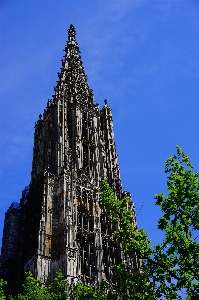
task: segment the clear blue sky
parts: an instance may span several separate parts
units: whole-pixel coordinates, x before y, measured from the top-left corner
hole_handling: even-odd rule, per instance
[[[132,193],[138,215],[138,225],[145,228],[154,244],[161,240],[161,234],[157,229],[157,222],[162,212],[154,203],[154,194],[166,191],[166,176],[164,172],[164,161],[176,152],[175,145],[179,144],[190,158],[197,172],[199,169],[199,2],[195,0],[152,1],[118,0],[35,1],[21,0],[16,1],[2,0],[0,5],[1,17],[1,80],[0,95],[1,99],[0,116],[0,162],[1,166],[0,181],[0,242],[2,237],[4,215],[12,201],[19,201],[24,187],[29,184],[32,158],[34,123],[46,105],[47,99],[51,97],[57,78],[57,73],[60,69],[64,46],[67,39],[67,29],[71,23],[75,26],[82,57],[90,88],[94,89],[95,101],[102,107],[105,97],[112,109],[115,137],[123,187]],[[139,211],[144,201],[143,209]]]

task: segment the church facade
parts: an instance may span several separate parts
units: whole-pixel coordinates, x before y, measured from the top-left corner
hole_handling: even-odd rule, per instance
[[[36,278],[42,278],[47,274],[49,282],[55,277],[57,269],[61,269],[70,284],[80,280],[91,285],[103,280],[112,281],[111,265],[119,263],[125,259],[121,251],[120,245],[111,237],[115,227],[110,223],[100,199],[100,186],[102,179],[107,178],[110,185],[119,200],[126,195],[129,199],[129,209],[135,210],[130,193],[122,193],[122,188],[114,138],[111,108],[105,99],[104,105],[100,111],[99,105],[94,103],[93,91],[89,87],[82,63],[74,26],[70,25],[68,32],[68,40],[65,47],[65,54],[62,60],[62,66],[58,75],[58,79],[52,99],[48,100],[46,108],[35,124],[33,159],[30,185],[23,191],[20,204],[13,203],[6,214],[2,247],[1,264],[1,274],[7,279],[13,275],[18,281],[17,286],[23,281],[23,272],[31,270]],[[135,269],[139,268],[139,263],[134,254],[132,262]],[[10,264],[16,267],[9,269]]]

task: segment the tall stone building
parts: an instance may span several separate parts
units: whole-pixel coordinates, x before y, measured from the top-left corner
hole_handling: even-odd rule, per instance
[[[46,108],[35,124],[33,159],[30,185],[23,191],[20,205],[14,204],[8,210],[5,222],[1,261],[2,273],[5,277],[12,273],[16,278],[17,286],[23,279],[23,272],[29,270],[38,278],[48,275],[50,281],[54,278],[56,271],[61,268],[69,283],[79,280],[94,284],[103,279],[112,280],[112,276],[110,266],[124,259],[118,243],[113,240],[111,233],[115,229],[106,216],[104,208],[100,200],[99,191],[101,180],[106,177],[119,200],[123,196],[118,163],[114,138],[111,109],[106,100],[102,110],[94,102],[93,92],[89,87],[82,63],[74,26],[70,25],[68,32],[68,41],[65,47],[65,53],[52,100],[48,100]],[[134,254],[131,264],[138,269],[138,263]],[[129,202],[129,209],[134,209],[131,197],[128,192]],[[10,271],[8,261],[14,262],[16,267]],[[9,253],[6,249],[11,249]]]

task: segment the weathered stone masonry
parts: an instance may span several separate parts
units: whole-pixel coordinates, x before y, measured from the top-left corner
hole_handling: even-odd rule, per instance
[[[47,275],[51,281],[54,277],[56,272],[60,267],[70,283],[79,280],[90,283],[96,283],[103,279],[112,280],[110,266],[125,259],[122,254],[118,243],[113,240],[111,233],[115,228],[109,221],[100,200],[99,191],[101,180],[106,177],[119,200],[123,196],[118,161],[114,139],[111,109],[106,101],[101,111],[99,105],[94,103],[93,91],[89,87],[82,63],[74,26],[70,25],[68,32],[68,41],[65,47],[65,54],[62,60],[62,64],[54,94],[52,99],[48,100],[46,109],[35,124],[34,144],[31,180],[25,200],[23,195],[20,204],[20,219],[17,224],[19,229],[16,260],[20,271],[19,281],[22,280],[23,270],[31,270],[37,278]],[[132,267],[136,269],[139,267],[135,254],[131,260]],[[129,192],[129,209],[135,209]],[[6,264],[6,256],[1,264]]]

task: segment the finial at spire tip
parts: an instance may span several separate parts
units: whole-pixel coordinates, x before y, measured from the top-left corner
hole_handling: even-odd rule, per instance
[[[68,30],[67,29],[68,33],[68,40],[71,41],[75,41],[76,39],[76,32],[75,28],[71,23]]]

